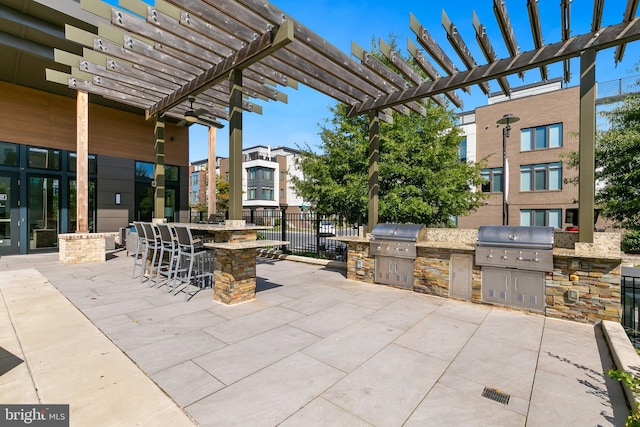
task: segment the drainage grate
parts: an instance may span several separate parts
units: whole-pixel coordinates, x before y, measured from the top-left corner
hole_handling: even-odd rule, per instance
[[[510,395],[491,388],[485,387],[481,395],[481,396],[495,401],[506,405],[509,403]]]

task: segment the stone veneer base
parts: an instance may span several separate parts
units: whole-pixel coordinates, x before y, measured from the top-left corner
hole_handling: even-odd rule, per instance
[[[597,252],[590,255],[584,251],[575,251],[571,254],[554,255],[553,272],[546,273],[545,288],[546,305],[544,314],[549,317],[565,319],[585,323],[597,323],[604,320],[620,322],[622,314],[620,301],[621,285],[621,257],[602,258],[598,256]],[[474,255],[475,249],[447,248],[444,242],[440,248],[434,241],[433,247],[418,247],[418,253],[414,265],[414,278],[413,291],[444,297],[450,297],[449,281],[451,254]],[[375,277],[375,259],[369,255],[369,242],[364,240],[348,241],[347,279],[373,284]],[[473,262],[471,275],[472,279],[470,301],[484,304],[481,287],[482,269]],[[578,291],[578,300],[574,301],[569,298],[569,291]]]
[[[59,261],[63,264],[76,264],[83,263],[106,262],[106,238],[114,235],[114,233],[67,233],[58,235],[59,257]]]
[[[255,299],[256,277],[256,248],[240,249],[224,249],[216,248],[215,260],[214,283],[214,300],[231,305]]]

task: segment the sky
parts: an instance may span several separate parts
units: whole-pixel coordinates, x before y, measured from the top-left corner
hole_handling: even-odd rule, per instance
[[[475,39],[475,30],[472,24],[472,14],[474,10],[487,32],[499,59],[509,56],[494,15],[492,0],[481,0],[452,2],[448,0],[405,0],[383,1],[359,0],[271,0],[272,4],[344,52],[350,54],[352,40],[369,52],[372,40],[380,38],[388,41],[390,35],[396,36],[403,55],[407,55],[406,46],[408,38],[416,43],[416,38],[409,25],[411,12],[425,27],[461,71],[466,69],[446,38],[446,33],[441,23],[443,8],[480,66],[487,63]],[[278,86],[288,97],[288,103],[255,101],[263,107],[263,115],[247,112],[243,113],[243,147],[251,147],[256,145],[298,147],[310,146],[317,151],[321,145],[320,127],[331,115],[329,109],[337,101],[299,83],[297,90]],[[596,61],[596,81],[601,82],[627,77],[640,73],[634,70],[640,59],[640,40],[627,45],[622,63],[614,64],[614,49],[599,51]],[[525,0],[504,0],[521,53],[534,48]],[[543,42],[549,44],[561,41],[561,15],[560,0],[538,0]],[[571,0],[570,12],[571,36],[590,33],[594,0]],[[190,128],[190,162],[207,158],[207,127],[193,124]],[[604,4],[602,27],[622,22],[627,0],[606,0]],[[460,90],[456,91],[465,104],[461,110],[453,107],[456,112],[468,111],[487,104],[487,97],[475,85],[469,94]],[[524,81],[516,75],[508,77],[511,88],[540,81],[539,69],[526,71]],[[224,121],[225,127],[217,131],[217,156],[228,156],[228,127]],[[579,59],[574,57],[571,61],[571,80],[567,87],[579,85]],[[548,66],[549,78],[562,77],[562,62]],[[496,81],[489,81],[491,92],[500,91]],[[429,58],[442,74],[446,74]]]

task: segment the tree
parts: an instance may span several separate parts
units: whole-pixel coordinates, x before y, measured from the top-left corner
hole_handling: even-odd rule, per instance
[[[600,183],[595,194],[595,201],[601,209],[601,214],[614,221],[622,227],[631,230],[640,231],[640,95],[630,95],[620,105],[610,111],[601,113],[610,121],[610,126],[607,130],[598,132],[595,150],[596,166],[595,179]]]
[[[595,179],[597,183],[595,194],[595,203],[601,210],[601,215],[613,221],[618,227],[633,231],[640,231],[640,95],[629,95],[620,104],[608,111],[603,111],[599,114],[607,120],[609,127],[605,130],[596,131],[595,156]],[[579,152],[572,152],[567,159],[568,168],[579,169]],[[576,185],[579,181],[579,176],[564,181]]]
[[[230,193],[228,181],[224,178],[220,176],[216,176],[216,211],[218,212],[227,211],[229,208],[229,193]]]
[[[459,147],[462,139],[455,125],[453,113],[429,101],[425,117],[413,112],[407,116],[395,115],[393,124],[380,123],[379,198],[379,222],[421,223],[431,226],[451,226],[451,216],[463,215],[480,206],[484,195],[480,192],[473,192],[469,189],[481,185],[480,164],[471,164],[459,161]],[[352,222],[360,215],[366,218],[368,207],[368,116],[347,117],[347,106],[340,104],[329,109],[334,114],[321,129],[322,154],[315,153],[308,147],[301,149],[299,164],[302,174],[301,178],[292,177],[292,181],[298,195],[311,202],[317,212],[321,214],[342,213]]]

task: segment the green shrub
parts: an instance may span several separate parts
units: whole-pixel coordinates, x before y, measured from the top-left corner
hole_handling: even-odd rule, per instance
[[[623,234],[621,244],[622,249],[624,253],[635,254],[640,254],[640,231],[635,230],[633,231],[628,231]]]
[[[637,394],[640,390],[640,379],[631,373],[623,371],[610,369],[606,372],[610,377],[619,381],[627,385],[633,392]],[[633,408],[631,413],[627,419],[625,423],[625,427],[640,427],[640,413],[638,410],[638,402],[635,402],[635,408]]]

